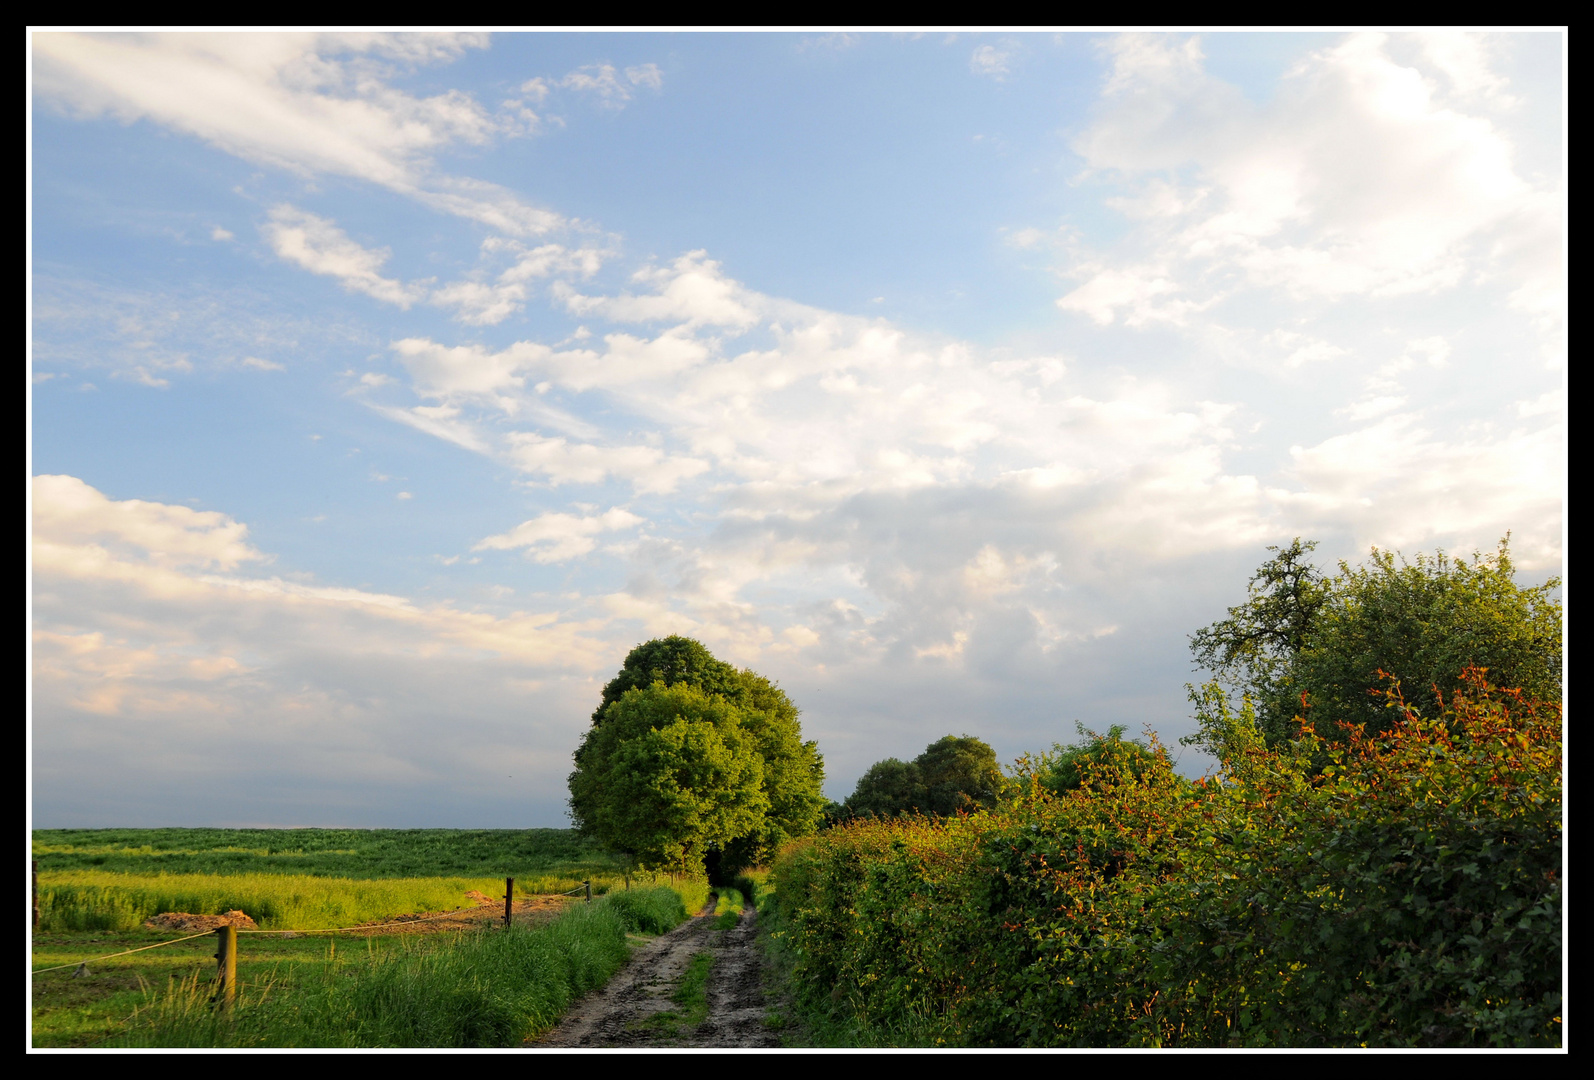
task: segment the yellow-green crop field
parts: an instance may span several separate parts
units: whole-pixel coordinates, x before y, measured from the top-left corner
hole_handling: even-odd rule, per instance
[[[501,898],[505,876],[514,876],[516,896],[566,892],[590,880],[594,897],[623,886],[625,866],[564,830],[37,830],[32,850],[38,865],[39,926],[34,936],[33,968],[71,967],[33,977],[33,1046],[88,1046],[123,1037],[134,1009],[150,1009],[173,985],[204,983],[215,973],[214,935],[105,960],[94,958],[182,936],[180,932],[145,929],[144,921],[164,911],[213,915],[241,909],[263,929],[321,931],[421,913],[473,907],[468,891]],[[378,962],[393,951],[438,948],[438,943],[260,934],[241,937],[238,984],[245,995],[314,982],[320,975]]]

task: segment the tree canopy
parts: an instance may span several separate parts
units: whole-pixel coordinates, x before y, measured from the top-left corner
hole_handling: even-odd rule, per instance
[[[1157,765],[1156,753],[1142,740],[1124,738],[1125,725],[1111,725],[1106,733],[1095,732],[1076,722],[1077,740],[1069,745],[1054,744],[1051,752],[1040,756],[1034,770],[1039,785],[1057,795],[1084,786],[1093,775],[1117,772],[1140,778]]]
[[[930,745],[912,763],[890,758],[873,764],[859,780],[854,792],[842,806],[849,816],[891,817],[914,812],[946,816],[994,806],[1002,791],[1004,781],[993,748],[978,738],[948,735]]]
[[[782,689],[759,673],[725,664],[693,639],[675,636],[646,642],[631,651],[617,676],[606,685],[593,724],[576,755],[576,770],[570,777],[572,815],[579,827],[598,836],[608,847],[634,855],[642,865],[697,871],[709,850],[719,850],[724,867],[756,865],[788,839],[815,832],[823,810],[823,763],[814,741],[802,741],[798,709]],[[678,723],[688,725],[663,744],[658,737]],[[693,724],[708,724],[712,732],[689,728]]]
[[[1262,565],[1250,583],[1248,601],[1190,638],[1193,655],[1225,687],[1251,700],[1260,732],[1270,745],[1293,735],[1295,718],[1304,713],[1322,735],[1332,738],[1338,722],[1362,725],[1369,734],[1384,730],[1394,722],[1383,691],[1397,682],[1406,701],[1423,713],[1435,713],[1461,686],[1461,676],[1470,667],[1485,668],[1492,684],[1521,689],[1537,700],[1559,700],[1562,680],[1562,605],[1553,597],[1559,578],[1529,588],[1516,584],[1507,536],[1493,554],[1476,553],[1470,561],[1439,552],[1407,561],[1397,553],[1374,549],[1365,565],[1353,567],[1341,561],[1337,575],[1327,577],[1304,560],[1316,544],[1296,540]],[[1209,692],[1196,692],[1197,702],[1210,698]]]

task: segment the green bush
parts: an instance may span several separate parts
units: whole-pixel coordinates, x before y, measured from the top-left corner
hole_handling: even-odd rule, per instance
[[[823,1024],[850,1024],[883,1040],[1029,1046],[1553,1046],[1561,1043],[1560,711],[1489,687],[1475,670],[1438,716],[1420,717],[1390,697],[1397,721],[1376,737],[1351,728],[1326,741],[1306,726],[1299,740],[1266,749],[1252,717],[1210,712],[1212,744],[1227,748],[1221,778],[1193,786],[1174,773],[1161,747],[1109,741],[1078,762],[1081,783],[1057,796],[1034,769],[1021,770],[1020,792],[997,812],[960,819],[854,823],[787,847],[776,862],[776,946],[790,956],[800,1004]]]

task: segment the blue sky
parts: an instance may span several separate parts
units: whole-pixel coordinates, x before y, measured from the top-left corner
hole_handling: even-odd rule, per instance
[[[1007,758],[1072,737],[1074,721],[1187,733],[1188,635],[1238,602],[1267,545],[1316,537],[1323,566],[1383,548],[1468,553],[1510,533],[1525,581],[1560,572],[1565,474],[1563,34],[34,34],[32,41],[33,812],[39,826],[196,824],[517,826],[562,824],[565,773],[598,689],[638,640],[681,632],[785,685],[827,758],[827,793],[841,799],[872,760],[909,756],[946,732],[979,734]]]

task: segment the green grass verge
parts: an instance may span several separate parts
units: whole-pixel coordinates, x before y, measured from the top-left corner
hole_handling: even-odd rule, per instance
[[[147,1006],[144,1014],[112,1046],[498,1047],[516,1045],[550,1027],[575,999],[603,984],[628,957],[627,931],[652,931],[665,911],[684,911],[678,895],[667,889],[632,890],[629,904],[607,897],[591,905],[581,904],[551,922],[524,928],[471,933],[459,938],[432,940],[403,939],[348,970],[332,966],[315,977],[285,982],[279,975],[240,987],[241,999],[231,1017],[219,1017],[208,1002],[205,985],[194,979],[175,985]]]
[[[239,960],[239,1000],[230,1018],[218,1018],[209,1002],[215,944],[212,936],[97,963],[84,978],[67,969],[34,978],[34,1046],[430,1047],[512,1046],[549,1028],[576,998],[604,983],[629,955],[628,935],[653,932],[686,910],[678,891],[657,886],[610,895],[544,923],[512,929],[383,939],[244,937]],[[148,935],[79,934],[36,943],[35,967],[69,963],[164,937]]]

